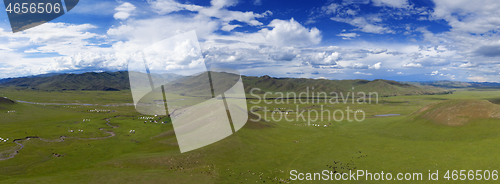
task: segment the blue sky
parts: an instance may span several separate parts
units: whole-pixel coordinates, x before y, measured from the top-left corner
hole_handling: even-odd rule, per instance
[[[293,77],[339,79],[385,79],[405,81],[456,80],[463,81],[500,82],[500,41],[498,31],[500,27],[500,1],[492,0],[333,0],[298,1],[258,0],[214,0],[210,1],[192,0],[156,0],[134,1],[82,0],[73,10],[46,24],[17,33],[12,33],[6,11],[0,14],[0,68],[0,78],[15,77],[55,72],[119,71],[127,69],[127,55],[156,42],[195,29],[206,64],[211,67],[221,67],[237,69],[241,74],[254,76],[267,75],[278,77]]]

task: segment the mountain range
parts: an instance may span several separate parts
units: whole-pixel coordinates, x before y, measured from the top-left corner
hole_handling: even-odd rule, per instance
[[[354,91],[377,92],[381,95],[386,96],[409,95],[449,93],[437,85],[427,85],[420,83],[402,83],[395,81],[379,79],[373,80],[339,80],[317,79],[295,78],[276,78],[265,75],[260,77],[248,76],[242,76],[242,80],[247,93],[254,88],[259,88],[259,91],[254,91],[254,93],[275,92],[300,92],[308,90],[312,92],[345,92]],[[37,76],[3,79],[0,80],[0,87],[18,87],[39,90],[55,91],[60,90],[96,90],[109,91],[126,90],[130,89],[129,73],[125,71],[117,72],[91,72],[79,74],[48,74]],[[183,91],[197,91],[197,84],[201,82],[198,76],[186,77],[174,74],[151,74],[153,80],[169,81],[176,86],[182,85],[187,86]],[[232,80],[231,74],[216,73],[212,72],[216,79],[223,79]],[[229,82],[221,82],[225,85]],[[144,81],[145,84],[150,81]],[[214,80],[214,85],[217,85]]]

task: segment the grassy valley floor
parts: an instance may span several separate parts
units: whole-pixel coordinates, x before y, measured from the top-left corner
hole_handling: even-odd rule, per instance
[[[374,173],[392,173],[395,180],[397,173],[422,173],[424,182],[429,182],[428,173],[439,170],[439,182],[448,181],[442,177],[447,170],[499,170],[498,155],[500,151],[500,120],[493,118],[474,119],[463,125],[457,126],[436,123],[417,115],[418,111],[429,105],[452,99],[471,99],[497,101],[500,97],[500,91],[490,90],[458,91],[453,94],[385,97],[380,99],[378,104],[339,103],[277,104],[254,103],[255,99],[248,100],[249,108],[255,106],[270,109],[292,110],[296,113],[282,114],[258,111],[250,118],[255,118],[257,114],[271,121],[248,122],[246,126],[227,138],[202,148],[181,154],[178,147],[172,125],[166,117],[156,117],[157,123],[146,121],[128,103],[132,103],[129,91],[112,91],[106,92],[84,91],[46,92],[34,90],[17,90],[13,88],[0,88],[0,94],[10,99],[42,103],[65,103],[98,104],[94,106],[70,105],[42,105],[21,103],[0,105],[0,137],[10,141],[0,143],[0,158],[8,158],[21,147],[12,140],[25,146],[12,158],[0,161],[0,183],[7,183],[291,183],[329,183],[333,181],[292,181],[290,173],[293,169],[301,173],[320,173],[325,170],[347,173],[362,170]],[[363,110],[366,118],[362,121],[349,121],[345,118],[341,121],[322,119],[313,114],[309,118],[306,111],[315,110],[321,113],[321,106],[331,111]],[[296,109],[305,110],[304,119],[319,119],[313,123],[321,126],[309,126],[301,118],[297,121]],[[367,181],[362,176],[360,181],[343,181],[347,183],[374,183],[382,181]],[[295,121],[278,120],[280,116],[287,116]],[[402,114],[398,116],[376,117],[382,114]],[[402,182],[391,180],[383,183]],[[16,112],[5,113],[12,110]]]

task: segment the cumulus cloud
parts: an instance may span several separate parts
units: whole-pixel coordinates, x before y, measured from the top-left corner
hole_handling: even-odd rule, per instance
[[[303,26],[292,18],[288,21],[284,20],[274,19],[268,26],[274,28],[271,30],[265,28],[259,31],[265,38],[269,43],[273,43],[279,45],[312,45],[319,44],[322,38],[321,33],[318,29],[314,27],[309,29]]]
[[[59,71],[76,70],[97,70],[101,69],[112,70],[124,70],[126,66],[126,59],[121,60],[117,60],[117,57],[113,54],[100,54],[92,52],[82,52],[71,56],[54,58],[52,62],[47,66],[46,65],[45,70],[55,72]]]
[[[117,11],[113,16],[115,19],[124,20],[131,16],[131,14],[136,8],[133,4],[126,2],[124,2],[119,6],[114,9]]]
[[[307,54],[301,57],[302,60],[304,65],[310,65],[314,67],[320,67],[337,68],[341,68],[337,61],[341,60],[342,58],[338,52],[334,52],[330,53],[326,52],[321,52],[317,53]]]
[[[362,63],[353,63],[349,66],[348,67],[348,68],[355,69],[372,69],[377,70],[381,68],[381,64],[383,63],[379,62],[373,65],[369,65]]]
[[[377,70],[381,68],[381,64],[383,63],[379,62],[371,66],[369,66],[369,69],[373,69]]]

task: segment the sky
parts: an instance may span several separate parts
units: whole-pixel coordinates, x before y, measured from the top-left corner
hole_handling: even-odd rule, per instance
[[[195,30],[206,66],[236,69],[243,75],[256,76],[268,75],[274,77],[342,79],[385,79],[401,81],[423,81],[446,80],[484,82],[500,82],[500,0],[316,0],[310,1],[272,0],[153,0],[134,1],[95,0],[82,0],[72,10],[50,22],[24,31],[13,33],[6,12],[0,13],[0,78],[18,77],[50,73],[77,73],[97,71],[127,71],[127,57],[132,53],[162,40]]]

